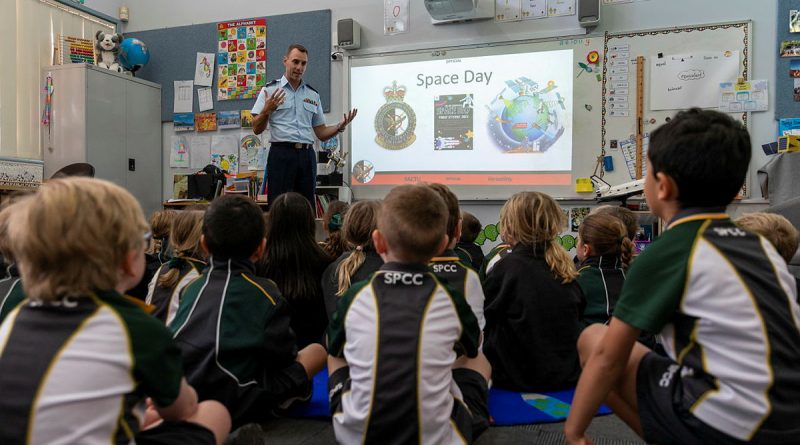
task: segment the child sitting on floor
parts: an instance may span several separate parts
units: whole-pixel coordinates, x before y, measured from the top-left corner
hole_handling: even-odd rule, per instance
[[[449,285],[464,297],[472,309],[481,329],[485,327],[484,308],[485,298],[481,283],[477,273],[472,268],[465,265],[453,250],[461,234],[461,215],[457,198],[447,186],[435,183],[429,185],[442,199],[445,203],[448,214],[447,219],[447,227],[448,243],[446,247],[433,258],[429,264],[430,268],[439,279]]]
[[[572,260],[557,240],[557,234],[566,227],[566,218],[558,204],[549,196],[539,192],[519,192],[511,197],[501,209],[500,220],[502,237],[513,246],[510,252],[490,270],[484,284],[486,301],[485,314],[486,319],[484,351],[494,370],[493,381],[496,387],[518,391],[553,391],[573,386],[581,372],[575,342],[578,337],[579,321],[582,311],[582,297],[580,289],[575,280],[578,275]]]
[[[473,215],[465,211],[461,211],[462,225],[461,235],[455,250],[464,263],[476,271],[480,270],[483,264],[484,256],[482,249],[475,242],[482,229],[480,221]]]
[[[129,192],[107,181],[79,177],[46,181],[36,194],[15,203],[8,224],[9,239],[20,269],[27,299],[13,310],[0,328],[0,444],[50,443],[223,444],[230,429],[230,419],[224,407],[216,402],[197,403],[197,394],[182,375],[180,353],[164,326],[142,310],[140,303],[121,294],[140,280],[144,269],[144,249],[149,240],[149,229],[136,199]],[[149,397],[147,413],[145,397]]]
[[[608,213],[594,213],[586,216],[579,227],[576,256],[579,260],[577,281],[583,293],[586,303],[581,323],[584,327],[594,323],[604,324],[610,319],[625,280],[625,272],[631,260],[634,245],[627,235],[627,231],[621,220]]]
[[[771,243],[736,226],[723,211],[741,189],[753,150],[746,128],[726,114],[710,110],[691,109],[680,113],[650,134],[644,192],[650,211],[668,223],[668,228],[632,264],[609,325],[591,325],[582,332],[578,346],[584,367],[564,430],[569,445],[590,443],[585,432],[599,405],[604,402],[648,443],[685,444],[796,443],[800,433],[797,420],[800,415],[800,372],[796,371],[800,358],[800,310],[796,302],[796,283]],[[657,354],[635,341],[641,331],[659,332],[667,356]]]
[[[322,280],[322,285],[328,319],[332,316],[339,298],[355,283],[366,279],[383,264],[383,260],[375,250],[372,240],[372,233],[377,227],[377,220],[381,204],[377,201],[359,201],[351,206],[346,214],[342,231],[342,235],[350,250],[344,253],[326,268]]]
[[[198,278],[207,265],[200,241],[202,233],[202,222],[205,211],[193,210],[185,210],[178,213],[174,218],[169,237],[172,241],[173,257],[158,269],[149,286],[149,290],[145,302],[156,306],[152,315],[169,326],[179,307],[179,295],[183,288],[194,279]]]
[[[489,364],[478,349],[479,327],[471,309],[462,297],[451,294],[427,268],[429,259],[447,244],[446,228],[447,216],[444,203],[429,186],[416,185],[397,187],[390,192],[384,201],[373,238],[376,249],[387,261],[370,279],[350,288],[340,300],[328,330],[330,399],[335,436],[339,443],[402,443],[455,444],[472,443],[488,426],[487,385],[491,372]],[[457,359],[457,352],[467,355]]]
[[[209,255],[209,267],[202,275],[183,289],[177,314],[170,327],[182,351],[184,367],[189,380],[196,388],[201,398],[221,401],[231,412],[234,426],[267,419],[275,408],[287,407],[292,400],[311,398],[311,378],[324,366],[326,353],[321,344],[312,344],[298,352],[290,325],[289,307],[272,281],[255,276],[255,263],[265,250],[264,219],[261,211],[252,199],[236,195],[226,195],[213,200],[204,217],[201,242]]]

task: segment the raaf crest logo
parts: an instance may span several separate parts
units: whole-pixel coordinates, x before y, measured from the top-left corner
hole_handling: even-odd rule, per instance
[[[398,150],[406,148],[412,144],[416,138],[414,132],[416,125],[416,118],[414,110],[404,101],[406,90],[405,86],[398,86],[396,81],[393,81],[392,86],[384,88],[383,93],[387,102],[378,109],[374,122],[376,133],[375,142],[385,149]]]

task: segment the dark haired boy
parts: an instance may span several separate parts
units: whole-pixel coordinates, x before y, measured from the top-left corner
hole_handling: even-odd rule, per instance
[[[795,301],[796,287],[781,258],[769,242],[734,225],[724,211],[742,186],[752,151],[749,135],[743,125],[716,111],[693,109],[681,113],[651,134],[645,190],[648,205],[669,227],[632,265],[609,326],[593,325],[583,331],[577,344],[584,367],[565,429],[568,444],[590,443],[584,433],[599,404],[606,401],[621,418],[649,443],[678,444],[795,443],[800,435],[800,369],[800,311]],[[634,342],[641,331],[659,332],[668,357],[661,356]]]
[[[465,298],[472,309],[482,331],[485,327],[484,306],[485,298],[481,282],[476,271],[465,263],[454,249],[461,235],[462,223],[458,200],[454,193],[446,185],[435,183],[429,185],[444,201],[447,212],[447,229],[448,242],[445,248],[430,260],[429,267],[439,279],[448,284]]]
[[[445,247],[447,214],[442,199],[427,185],[395,187],[385,198],[373,237],[374,245],[386,263],[370,279],[352,286],[340,300],[328,332],[331,407],[335,434],[339,443],[421,443],[454,444],[470,443],[488,426],[487,389],[492,367],[478,350],[479,326],[464,298],[450,292],[427,268],[428,260]],[[456,350],[467,355],[457,359]]]
[[[292,400],[309,398],[311,394],[310,379],[324,366],[326,353],[321,344],[312,344],[298,352],[295,345],[295,336],[290,327],[289,307],[272,281],[255,276],[255,262],[265,250],[264,219],[261,211],[252,199],[229,195],[218,198],[212,202],[204,217],[201,243],[209,255],[209,268],[183,290],[178,311],[170,327],[182,352],[187,378],[197,390],[200,398],[218,400],[229,409],[235,427],[246,423],[265,420],[275,408],[286,408]]]
[[[484,255],[482,250],[475,242],[482,229],[481,223],[475,216],[467,212],[461,211],[462,225],[461,235],[455,249],[456,253],[463,262],[477,271],[481,269],[484,259]]]

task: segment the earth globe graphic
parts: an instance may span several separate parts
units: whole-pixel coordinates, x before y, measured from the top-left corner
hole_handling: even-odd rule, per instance
[[[140,40],[133,38],[126,38],[121,42],[119,56],[120,64],[126,69],[134,72],[146,65],[149,61],[150,55],[147,46]]]
[[[542,137],[550,124],[550,110],[546,103],[537,95],[522,95],[510,100],[505,100],[505,106],[502,113],[501,118],[503,132],[509,137],[521,144],[526,145],[535,141]]]

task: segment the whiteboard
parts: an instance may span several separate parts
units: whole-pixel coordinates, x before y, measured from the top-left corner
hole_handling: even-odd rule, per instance
[[[702,55],[726,53],[730,57],[738,56],[738,70],[729,81],[735,82],[738,77],[748,79],[750,63],[750,39],[752,35],[751,21],[691,26],[622,33],[606,33],[604,47],[604,73],[602,89],[601,146],[605,153],[613,158],[614,170],[605,172],[603,179],[613,186],[633,180],[631,165],[635,151],[631,145],[637,128],[636,111],[636,56],[644,56],[643,132],[647,134],[667,121],[678,110],[652,110],[651,99],[653,76],[651,71],[658,60],[683,55]],[[747,124],[747,113],[733,116]],[[626,94],[619,94],[623,84],[628,86]],[[712,72],[704,79],[716,82]],[[719,91],[718,84],[712,93]],[[745,194],[749,189],[745,183]]]
[[[460,200],[504,200],[520,190],[539,190],[557,198],[571,199],[594,198],[592,193],[576,193],[574,180],[579,177],[588,177],[593,169],[600,149],[602,65],[602,49],[604,38],[600,35],[553,40],[531,40],[492,44],[475,45],[353,56],[348,58],[348,78],[351,107],[359,107],[353,101],[353,92],[357,89],[367,87],[365,80],[354,82],[353,72],[364,67],[377,67],[447,59],[455,61],[476,57],[513,56],[499,59],[506,60],[516,55],[550,51],[571,50],[572,103],[569,108],[572,113],[571,129],[572,153],[567,169],[556,171],[547,171],[546,175],[559,176],[560,185],[529,184],[523,185],[475,185],[448,184]],[[354,178],[353,171],[361,168],[360,159],[351,159],[346,178],[350,181],[356,199],[371,199],[382,198],[395,185],[375,185],[368,187],[359,186]],[[348,138],[352,145],[358,140],[375,139],[377,130],[370,128],[377,114],[360,107],[357,120],[363,120],[366,125]],[[411,150],[399,150],[397,155],[406,155],[412,158],[409,164],[426,162],[427,157],[436,154],[420,154]],[[497,76],[519,70],[519,66],[494,67]],[[548,79],[537,79],[537,66],[530,66],[527,77],[546,84]],[[586,62],[591,52],[600,57],[592,67]],[[520,162],[536,162],[536,156],[519,156]],[[420,175],[408,172],[408,183],[414,183]],[[390,76],[384,79],[387,87],[393,85]],[[360,132],[367,132],[369,137],[365,138]],[[416,135],[418,141],[426,135]],[[582,65],[592,68],[590,73]],[[418,115],[426,110],[415,110]],[[489,104],[476,104],[483,108]],[[530,170],[537,170],[534,164]],[[407,87],[414,82],[406,82]],[[350,146],[351,150],[360,148]]]

